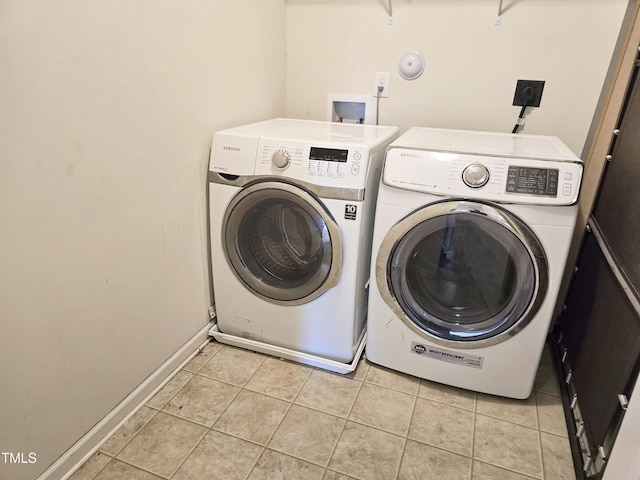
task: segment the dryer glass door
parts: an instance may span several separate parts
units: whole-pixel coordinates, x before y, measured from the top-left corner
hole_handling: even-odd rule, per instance
[[[342,251],[338,226],[317,198],[302,188],[283,182],[265,181],[246,186],[230,203],[226,211],[222,239],[228,261],[237,277],[255,294],[273,303],[282,304],[298,304],[305,303],[317,297],[337,283]]]
[[[547,270],[542,247],[529,228],[514,216],[497,207],[469,201],[447,201],[431,205],[411,214],[390,230],[381,247],[377,266],[384,268],[386,301],[412,329],[440,343],[460,347],[500,342],[526,325],[538,308],[546,291]]]

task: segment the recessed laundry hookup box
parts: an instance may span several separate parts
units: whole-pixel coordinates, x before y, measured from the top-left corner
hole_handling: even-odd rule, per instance
[[[377,117],[374,102],[374,97],[369,95],[351,94],[336,94],[330,93],[327,97],[327,121],[342,123],[369,124],[376,124]]]

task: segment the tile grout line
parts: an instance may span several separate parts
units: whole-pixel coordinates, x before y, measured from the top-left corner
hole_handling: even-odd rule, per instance
[[[209,429],[216,432],[221,433],[240,440],[248,442],[262,448],[262,451],[252,466],[247,476],[250,476],[253,470],[266,450],[274,451],[295,459],[307,462],[327,470],[328,467],[299,457],[289,453],[268,447],[268,444],[272,439],[284,418],[289,411],[294,405],[338,418],[347,422],[348,418],[328,413],[313,407],[294,403],[299,396],[312,374],[314,370],[333,375],[338,375],[333,372],[327,372],[323,369],[311,367],[304,381],[299,388],[292,400],[285,400],[272,394],[250,389],[247,386],[261,365],[269,358],[279,358],[275,357],[265,356],[263,361],[255,370],[246,382],[241,386],[227,382],[201,374],[200,376],[209,379],[218,381],[225,384],[239,388],[238,392],[225,408],[218,418],[220,418],[242,390],[261,395],[280,401],[286,402],[290,404],[286,412],[283,416],[273,433],[264,445],[248,439],[241,437],[229,432],[225,432],[215,429],[213,425],[217,422],[217,418]],[[349,379],[359,382],[361,387],[363,382],[353,377]],[[177,418],[185,419],[169,412],[164,412]],[[334,450],[337,445],[337,441],[334,446]],[[199,424],[200,425],[206,427],[205,425]]]
[[[478,461],[495,467],[527,477],[532,478],[536,478],[536,480],[544,480],[544,477],[535,477],[528,473],[521,471],[492,462],[484,459],[475,458],[473,459]],[[540,430],[529,427],[497,418],[488,416],[481,413],[476,415],[482,416],[494,420],[502,421],[520,427],[535,431],[537,434],[538,438],[540,438]],[[542,453],[540,449],[540,458],[542,458]]]
[[[369,362],[369,368],[365,376],[362,381],[368,384],[384,387],[398,392],[403,393],[410,395],[418,395],[419,391],[420,384],[422,379],[406,374],[383,367],[377,365]],[[387,372],[399,375],[403,378],[407,378],[410,380],[417,380],[417,387],[415,392],[409,392],[396,387],[387,385],[369,380],[366,379],[372,367],[380,371]]]
[[[257,457],[245,477],[245,480],[249,478],[264,455],[268,448],[270,451],[278,451],[270,448],[268,446],[273,437],[284,420],[284,419],[293,406],[300,393],[310,377],[315,367],[312,367],[298,389],[292,400],[288,402],[289,406],[268,439],[262,447],[264,448]],[[264,395],[283,401],[282,399],[262,392],[255,392],[252,390],[245,388],[249,381],[255,374],[258,370],[259,366],[247,381],[242,388],[247,390],[247,391]],[[286,455],[284,452],[278,452]],[[265,359],[261,364],[263,364],[267,357]]]
[[[540,418],[540,414],[539,410],[538,405],[537,391],[534,386],[532,393],[536,411],[536,418],[538,427],[537,434],[538,442],[538,446],[540,454],[540,458],[541,478],[543,480],[545,479],[544,456],[542,444],[541,425]]]
[[[525,428],[531,430],[536,431],[540,431],[540,429],[536,427],[532,427],[527,425],[510,420],[480,412],[470,412],[473,413],[478,413],[476,414],[493,420],[496,420],[516,426]],[[455,407],[453,408],[457,408],[459,407]]]
[[[161,475],[151,472],[131,463],[117,457],[139,434],[162,410],[156,407],[152,407],[144,403],[129,420],[131,420],[136,415],[145,407],[146,407],[156,412],[144,423],[113,455],[103,451],[102,452],[102,447],[117,433],[126,425],[126,422],[111,436],[102,442],[96,453],[110,457],[112,459],[90,479],[95,479],[104,469],[110,463],[115,460],[126,464],[137,469],[145,471],[154,475],[161,476]],[[191,379],[190,379],[176,391],[165,404],[166,405]]]
[[[119,461],[123,461],[118,457],[122,452],[143,430],[160,412],[167,413],[162,410],[178,393],[185,385],[189,383],[194,376],[191,372],[187,372],[192,376],[183,384],[171,395],[168,398],[164,403],[162,407],[154,407],[147,404],[153,399],[153,397],[146,403],[139,407],[135,414],[130,418],[132,418],[137,414],[145,407],[155,411],[155,412],[133,435],[129,440],[125,442],[123,446],[119,448],[115,454],[111,457]],[[167,382],[166,386],[183,370],[180,370]],[[101,452],[100,448],[110,440],[111,437],[104,441],[98,451]],[[116,433],[120,431],[124,426],[123,424]],[[161,389],[155,394],[157,395],[163,390]],[[132,466],[136,466],[127,462],[123,462]]]
[[[171,476],[166,476],[143,467],[134,464],[128,461],[114,457],[111,461],[116,461],[131,467],[135,469],[143,472],[148,473],[164,480],[170,480]],[[106,464],[105,467],[106,469]],[[95,478],[97,477],[92,477]]]
[[[281,454],[319,467],[323,469],[323,477],[327,470],[331,457],[331,453],[327,461],[327,465],[322,465],[313,461],[299,457],[291,453],[269,446],[269,444],[277,432],[289,411],[295,406],[328,415],[341,419],[343,418],[308,407],[304,405],[296,404],[295,402],[314,371],[316,370],[325,372],[325,370],[315,367],[311,367],[306,377],[299,387],[293,398],[291,399],[289,407],[285,413],[266,444],[265,448]],[[252,469],[255,468],[255,463]]]
[[[170,412],[162,410],[167,407],[183,388],[197,376],[204,378],[209,378],[204,375],[200,375],[199,371],[214,358],[215,358],[222,349],[220,348],[204,363],[198,368],[196,372],[192,372],[192,377],[179,389],[175,393],[158,411],[195,424],[204,427],[205,429],[204,433],[189,452],[182,460],[177,467],[168,478],[173,478],[182,467],[211,430],[217,419],[212,422],[211,426],[207,426],[179,416]],[[240,390],[238,391],[231,401],[236,398]],[[189,372],[191,371],[187,370],[185,371]]]
[[[256,369],[243,384],[243,386],[239,386],[203,375],[198,372],[212,360],[223,350],[224,346],[219,349],[199,368],[197,372],[193,374],[192,378],[181,387],[162,408],[165,408],[177,395],[196,375],[208,379],[217,381],[238,388],[238,390],[233,397],[214,421],[208,426],[202,424],[179,416],[172,413],[161,410],[160,411],[168,415],[196,424],[205,428],[204,434],[202,436],[180,463],[176,469],[168,478],[173,478],[186,462],[208,434],[213,431],[218,432],[212,428],[237,397],[244,388],[244,386],[255,373],[260,366],[264,363],[264,358],[262,361],[256,368]]]
[[[369,371],[370,366],[368,365],[367,371],[363,375],[362,379],[351,378],[351,380],[355,380],[359,382],[358,390],[350,407],[344,419],[344,424],[330,453],[328,458],[327,465],[323,473],[323,477],[325,476],[338,445],[344,433],[347,424],[350,420],[350,416],[353,410],[357,400],[359,396],[366,377]],[[341,473],[345,475],[351,476],[351,474],[337,470],[332,470]],[[366,364],[366,360],[362,357],[361,361],[364,361]]]
[[[473,478],[476,443],[477,419],[478,401],[478,397],[477,392],[475,392],[474,399],[473,421],[472,424],[472,432],[471,455],[471,459],[469,473],[469,480]]]
[[[362,380],[355,377],[355,369],[352,373],[354,376],[342,375],[316,367],[312,367],[309,373],[299,388],[295,396],[291,402],[291,407],[296,406],[336,418],[345,422],[328,457],[326,466],[306,459],[304,459],[290,453],[269,447],[271,450],[311,464],[323,468],[323,477],[330,470],[329,465],[348,421],[355,423],[360,423],[349,419],[349,417],[354,407],[364,382],[364,375]],[[335,375],[341,378],[347,378],[351,381],[355,381],[359,383],[358,390],[349,410],[344,417],[336,414],[327,412],[311,406],[295,403],[307,382],[312,375],[313,371],[318,371],[322,373],[327,373],[331,375]],[[362,362],[366,363],[363,357],[359,363]]]
[[[262,445],[237,436],[229,433],[214,429],[215,425],[237,398],[243,390],[251,392],[252,391],[245,388],[245,387],[250,380],[264,363],[267,357],[262,354],[260,354],[263,358],[259,365],[255,369],[252,373],[239,388],[238,391],[212,424],[209,430],[210,432],[212,431],[225,434],[244,441],[248,441],[253,444],[260,446],[262,450],[253,463],[245,476],[245,480],[249,477],[256,465],[262,457],[266,449],[266,445]],[[223,351],[224,345],[223,346],[219,351]],[[237,387],[239,385],[233,385]],[[220,381],[222,380],[214,379]]]
[[[118,456],[138,435],[162,409],[160,408],[149,406],[148,402],[141,405],[129,420],[133,418],[145,407],[155,411],[154,415],[149,418],[114,454],[110,454],[101,450],[106,443],[126,425],[126,422],[112,435],[102,442],[96,453],[110,457],[110,461],[106,464],[97,472],[92,476],[90,480],[95,479],[109,464],[115,460],[126,464],[135,468],[157,476],[162,476],[152,472],[118,458]],[[187,373],[191,374],[191,378],[175,391],[164,404],[162,408],[167,405],[188,382],[192,379],[194,375],[187,371]],[[183,371],[184,367],[183,369],[177,372],[176,375],[167,381],[167,385],[179,373]],[[161,388],[156,394],[156,395],[162,391]]]
[[[148,407],[145,403],[131,418],[132,420],[145,406],[155,412],[149,419],[145,421],[141,427],[136,431],[134,433],[130,439],[128,440],[112,455],[102,451],[101,449],[113,436],[103,442],[98,451],[108,455],[115,459],[122,451],[128,445],[135,439],[138,435],[150,422],[161,410],[152,407]],[[125,423],[122,427],[115,432],[116,434],[124,427]]]
[[[544,473],[544,464],[541,441],[541,434],[538,408],[537,403],[536,391],[534,387],[531,395],[534,395],[533,401],[536,414],[536,420],[537,428],[534,428],[501,418],[486,414],[477,412],[477,396],[476,399],[476,419],[478,415],[512,424],[517,426],[537,431],[538,444],[540,455],[540,464],[542,476],[536,480],[545,480]],[[516,470],[484,460],[472,457],[472,462],[474,460],[489,465],[530,478],[537,478],[527,473]],[[474,437],[473,448],[475,451],[475,421],[474,424]]]
[[[99,450],[90,458],[95,458],[96,454],[100,455],[104,455],[107,457],[109,457],[109,461],[107,463],[88,479],[88,480],[92,480],[96,478],[109,464],[115,460],[115,457],[112,456],[101,452]],[[71,478],[79,471],[82,466],[72,474]],[[83,466],[84,466],[88,461],[83,464]]]
[[[407,429],[406,434],[403,439],[403,443],[400,460],[398,465],[396,469],[395,479],[398,479],[399,477],[406,452],[406,448],[409,438],[409,434],[411,429],[411,425],[413,421],[416,409],[417,401],[419,396],[420,386],[423,380],[420,380],[413,399],[412,411],[409,420]]]
[[[198,372],[210,361],[218,355],[222,348],[220,348],[204,363],[200,367],[196,372],[192,372],[183,368],[183,370],[192,374],[191,378],[175,392],[173,396],[171,396],[152,418],[155,418],[156,415],[161,412],[179,419],[190,422],[194,424],[205,428],[204,432],[200,438],[185,456],[174,471],[166,478],[170,479],[174,477],[201,443],[211,430],[211,428],[217,419],[212,422],[211,426],[208,427],[200,423],[181,417],[170,412],[162,410],[167,407],[183,388],[188,384],[197,376],[208,378],[204,375],[200,375]],[[130,441],[133,440],[144,427],[142,427]],[[240,390],[234,395],[234,399],[238,394]],[[144,425],[146,426],[151,420],[151,419]],[[199,352],[201,354],[204,349]]]
[[[189,451],[178,465],[174,471],[168,476],[169,479],[173,478],[176,474],[182,467],[208,434],[210,432],[210,428],[206,428],[199,440],[195,444]],[[185,420],[187,419],[182,419]]]

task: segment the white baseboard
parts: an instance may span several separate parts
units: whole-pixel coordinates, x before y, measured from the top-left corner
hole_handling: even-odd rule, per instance
[[[38,480],[66,480],[95,453],[104,442],[109,438],[176,374],[186,363],[192,359],[209,340],[209,331],[215,323],[211,322],[205,326],[155,371],[99,422],[60,457],[45,471],[35,479]]]

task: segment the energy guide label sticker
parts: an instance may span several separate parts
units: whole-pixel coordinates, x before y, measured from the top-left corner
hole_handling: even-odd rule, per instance
[[[345,211],[344,218],[348,220],[355,220],[357,215],[357,206],[355,205],[348,204],[346,205],[345,206]]]
[[[411,352],[416,354],[450,363],[477,368],[482,368],[484,357],[465,354],[458,352],[427,346],[417,342],[411,342]]]

